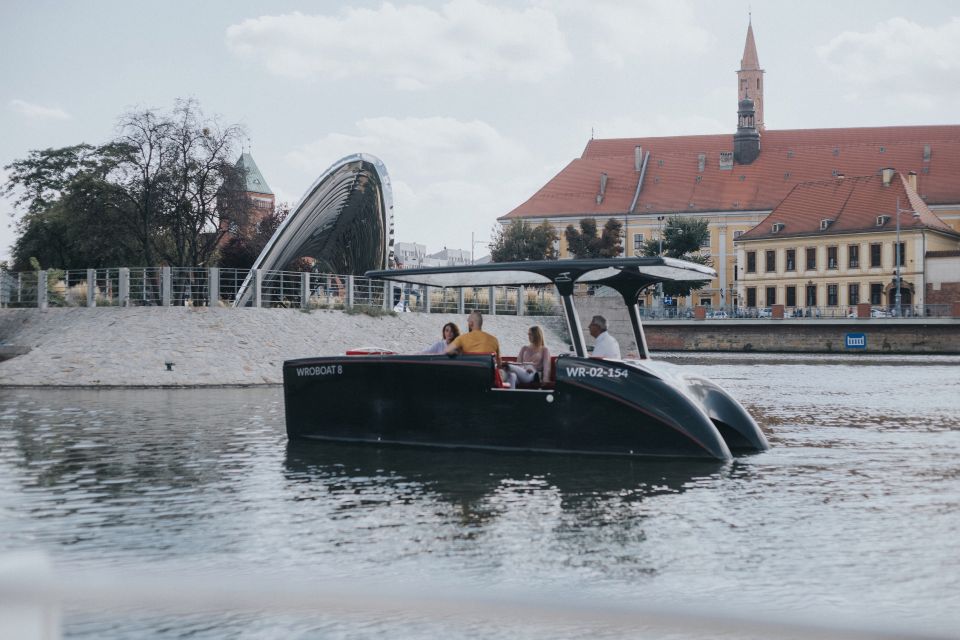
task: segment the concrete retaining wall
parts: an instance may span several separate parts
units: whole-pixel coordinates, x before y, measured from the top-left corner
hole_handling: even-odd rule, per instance
[[[960,319],[812,319],[792,318],[780,320],[769,319],[698,321],[689,320],[675,321],[662,320],[645,322],[644,326],[649,348],[654,351],[804,352],[808,353],[835,352],[960,354]],[[618,339],[625,354],[636,351],[629,320],[620,298],[595,297],[576,300],[582,323],[585,328],[594,314],[607,317],[609,331]],[[846,334],[865,334],[866,344],[865,349],[850,349],[846,347]]]

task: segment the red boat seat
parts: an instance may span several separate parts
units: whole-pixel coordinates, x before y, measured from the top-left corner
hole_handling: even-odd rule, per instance
[[[352,349],[346,351],[346,356],[359,356],[382,355],[396,355],[396,352],[382,348],[376,347],[361,347]]]
[[[538,382],[523,383],[518,381],[517,388],[524,389],[545,389],[549,390],[555,388],[556,374],[556,356],[552,356],[551,361],[550,374],[547,380],[542,379]],[[506,362],[514,362],[518,359],[515,357],[506,357],[502,359]]]

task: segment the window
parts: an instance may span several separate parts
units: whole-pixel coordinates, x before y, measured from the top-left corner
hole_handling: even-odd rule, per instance
[[[791,307],[796,307],[796,287],[791,285],[786,287],[785,290],[786,306]]]
[[[786,249],[786,271],[796,271],[796,249]]]
[[[757,302],[756,287],[748,287],[746,290],[746,307],[757,307]]]
[[[830,247],[827,247],[827,269],[838,269],[838,247],[834,246]]]
[[[870,286],[870,304],[874,305],[878,305],[882,304],[882,290],[883,286],[882,284],[872,283]]]
[[[877,243],[870,244],[870,268],[876,268],[881,267],[881,244]]]
[[[708,249],[710,248],[711,244],[710,236],[708,234],[703,240],[700,245],[700,248],[703,249],[705,248]]]
[[[712,299],[710,298],[701,298],[700,301],[700,306],[709,307],[713,306],[712,305]]]
[[[644,241],[644,233],[634,233],[633,236],[634,253],[639,252],[642,248]]]
[[[848,300],[850,305],[855,305],[859,304],[859,284],[855,283],[848,284]]]
[[[746,269],[747,273],[756,273],[756,251],[751,251],[746,253],[747,260],[747,264]]]
[[[906,260],[905,246],[905,242],[899,242],[899,263],[902,268],[905,264]]]
[[[733,238],[736,239],[740,237],[744,232],[741,230],[735,230],[733,233]]]
[[[848,267],[852,269],[859,268],[859,245],[848,245]]]
[[[806,285],[806,306],[811,307],[817,307],[817,289],[816,285]]]
[[[773,250],[766,250],[765,253],[765,272],[771,273],[776,271],[776,252]]]
[[[838,284],[827,284],[827,306],[838,306]]]
[[[806,249],[806,270],[816,270],[816,255],[817,251],[816,247],[811,247]]]
[[[766,287],[766,305],[769,306],[776,304],[776,287]]]

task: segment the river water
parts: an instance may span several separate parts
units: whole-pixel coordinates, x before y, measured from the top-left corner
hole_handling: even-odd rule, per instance
[[[770,616],[893,621],[903,627],[953,633],[960,627],[960,359],[948,357],[751,356],[675,354],[667,359],[700,368],[746,404],[770,438],[771,451],[727,463],[655,462],[288,443],[284,433],[282,391],[277,388],[162,390],[0,389],[0,552],[44,551],[58,570],[97,572],[148,566],[170,573],[184,568],[219,575],[282,575],[322,581],[365,579],[393,585],[447,584],[452,589],[499,590],[621,605],[731,607]],[[280,612],[205,613],[106,612],[87,608],[63,612],[64,636],[88,638],[240,638],[621,637],[630,631],[591,628],[568,621],[548,626],[476,618],[422,619],[414,612],[399,618]],[[647,637],[688,637],[686,630],[656,628]]]

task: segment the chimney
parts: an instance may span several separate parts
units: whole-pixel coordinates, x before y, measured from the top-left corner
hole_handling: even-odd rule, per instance
[[[884,187],[890,186],[892,180],[895,173],[895,168],[882,168],[882,183]]]
[[[913,191],[917,192],[917,173],[914,171],[909,171],[907,179],[908,183]]]
[[[642,147],[638,145],[639,146],[635,146],[635,171],[639,172],[642,168]]]

